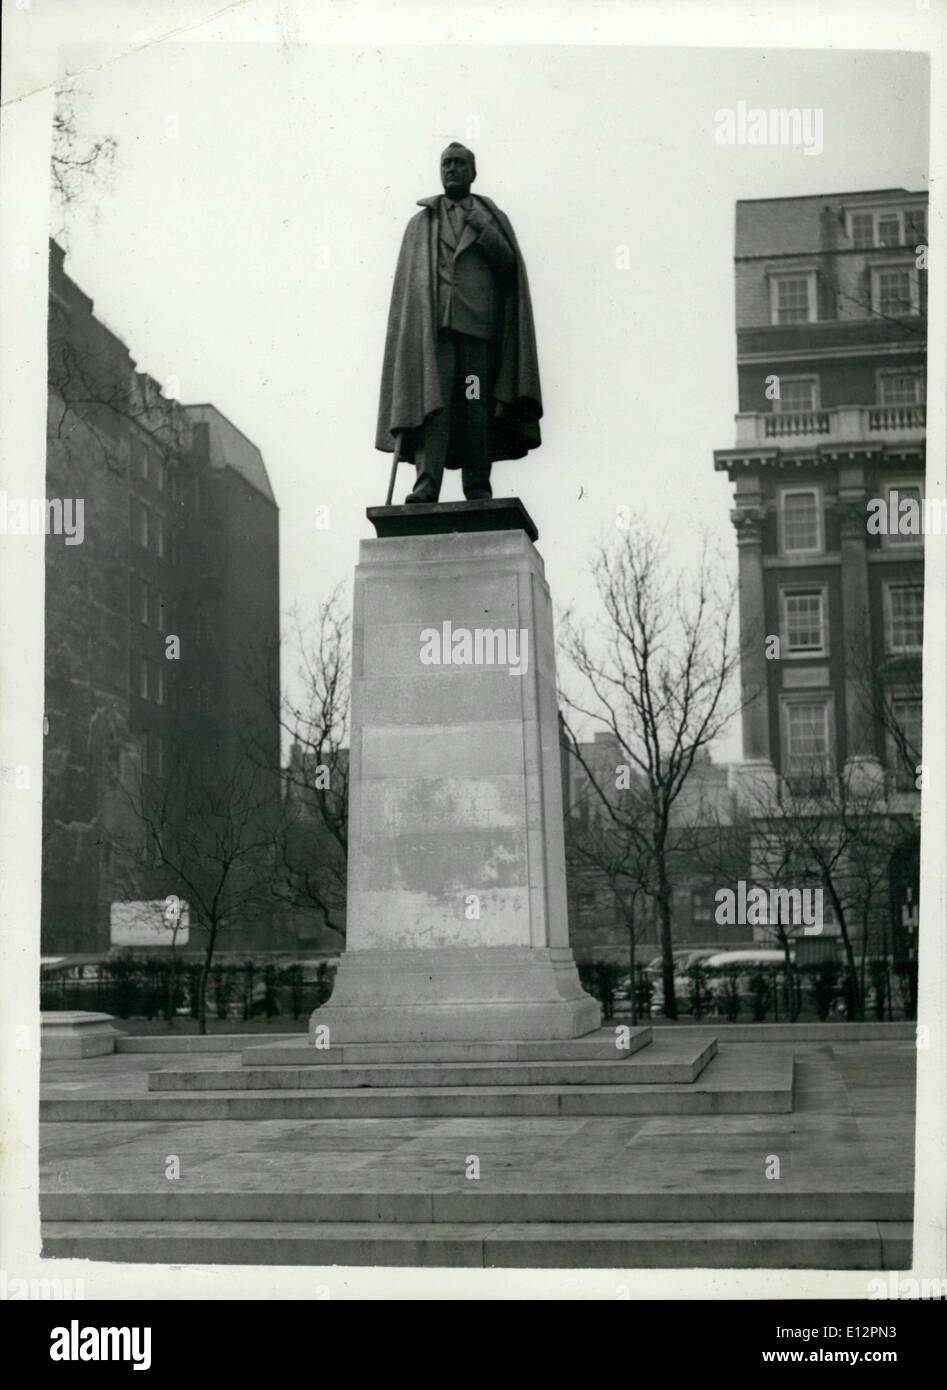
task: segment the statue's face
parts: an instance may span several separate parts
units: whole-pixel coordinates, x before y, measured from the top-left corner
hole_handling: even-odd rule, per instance
[[[462,151],[450,150],[442,157],[440,169],[442,185],[446,194],[453,199],[461,199],[466,197],[475,176],[469,159]]]

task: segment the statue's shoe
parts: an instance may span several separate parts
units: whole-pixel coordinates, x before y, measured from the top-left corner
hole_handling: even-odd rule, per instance
[[[487,489],[474,489],[464,494],[466,500],[492,500],[492,491]]]
[[[405,504],[432,504],[437,502],[437,496],[425,489],[417,491],[413,491],[408,494],[405,500]]]

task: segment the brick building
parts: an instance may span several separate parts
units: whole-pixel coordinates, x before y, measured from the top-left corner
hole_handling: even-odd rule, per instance
[[[271,712],[279,642],[278,511],[260,451],[211,405],[182,406],[163,396],[156,382],[138,371],[127,346],[94,314],[93,303],[67,275],[60,246],[50,244],[47,496],[84,500],[84,538],[70,547],[51,534],[46,547],[46,654],[42,948],[44,953],[104,952],[109,946],[109,904],[129,891],[113,845],[131,830],[126,789],[143,775],[158,787],[180,760],[199,756],[209,776],[225,776],[236,756],[235,735],[249,736],[258,752],[260,778],[271,783],[278,804],[280,780],[278,725]]]
[[[875,534],[869,520],[878,503],[922,502],[925,463],[926,231],[927,194],[898,188],[856,193],[741,201],[736,208],[735,261],[738,400],[735,446],[715,450],[715,465],[734,485],[743,658],[743,779],[771,785],[776,796],[808,790],[817,798],[840,776],[849,788],[878,789],[878,813],[917,818],[914,766],[920,763],[923,540],[918,533]],[[916,882],[916,836],[911,832],[892,866],[892,911]]]

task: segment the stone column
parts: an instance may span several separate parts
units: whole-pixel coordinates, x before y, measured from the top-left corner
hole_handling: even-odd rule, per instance
[[[740,638],[742,651],[741,668],[741,689],[745,702],[742,713],[743,762],[734,769],[733,785],[737,795],[759,802],[769,795],[775,784],[770,737],[769,699],[769,665],[765,653],[766,628],[762,552],[762,537],[765,511],[755,494],[753,499],[736,507],[730,515],[737,534],[739,575]]]
[[[445,534],[398,534],[362,542],[354,595],[347,942],[332,998],[311,1018],[311,1027],[328,1026],[330,1043],[572,1038],[600,1026],[600,1006],[580,988],[568,940],[559,733],[552,612],[541,558],[524,530],[472,530]],[[412,514],[403,524],[424,522],[411,507],[378,510]],[[479,509],[467,503],[462,525],[471,525]]]
[[[839,518],[843,628],[841,639],[844,645],[844,689],[847,747],[845,774],[851,787],[869,789],[885,777],[875,747],[870,695],[866,681],[871,662],[869,622],[869,588],[867,542],[867,501],[862,468],[840,469],[837,511]]]

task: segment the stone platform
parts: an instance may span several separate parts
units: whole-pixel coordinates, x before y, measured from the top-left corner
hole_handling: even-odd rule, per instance
[[[45,1065],[41,1100],[43,1241],[45,1256],[159,1262],[610,1268],[659,1267],[909,1268],[911,1254],[914,1047],[910,1041],[786,1044],[719,1044],[710,1029],[632,1031],[629,1047],[612,1061],[601,1055],[614,1030],[567,1044],[479,1044],[476,1057],[442,1046],[436,1060],[411,1051],[375,1060],[367,1044],[303,1065],[294,1056],[306,1043],[250,1047],[195,1056],[137,1053]],[[414,1072],[411,1087],[397,1085],[411,1067],[460,1069],[453,1087]],[[522,1085],[513,1068],[553,1067],[555,1080]],[[180,1178],[165,1177],[168,1153],[181,1158]],[[587,1080],[588,1068],[609,1068],[610,1084]],[[649,1066],[668,1068],[660,1082],[641,1081]],[[780,1176],[766,1177],[776,1156]]]

